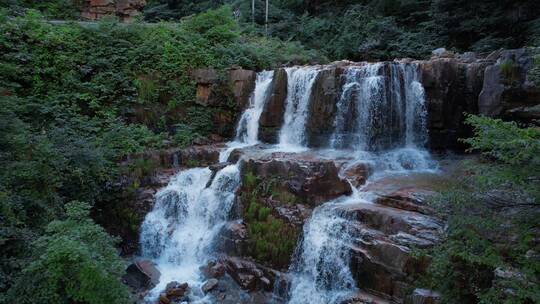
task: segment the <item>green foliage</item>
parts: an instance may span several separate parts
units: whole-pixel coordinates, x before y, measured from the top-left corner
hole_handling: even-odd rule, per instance
[[[476,135],[463,141],[470,145],[472,150],[476,150],[480,151],[485,155],[492,157],[505,164],[514,165],[526,166],[530,168],[535,168],[540,165],[540,130],[534,127],[528,128],[519,128],[515,122],[505,122],[499,119],[493,119],[482,116],[469,115],[466,120],[466,123],[472,126]]]
[[[271,213],[271,209],[260,204],[255,200],[252,199],[245,213],[245,220],[247,224],[250,243],[250,250],[249,254],[254,257],[257,261],[277,267],[284,268],[288,265],[296,244],[299,233],[295,227],[289,225],[282,220],[274,217]]]
[[[432,259],[428,279],[423,283],[444,293],[444,303],[540,303],[540,298],[537,291],[540,287],[540,263],[537,259],[528,257],[531,253],[535,254],[540,248],[537,240],[539,229],[537,218],[540,213],[539,177],[540,167],[540,132],[535,128],[520,128],[514,123],[478,116],[469,115],[466,122],[474,127],[475,135],[464,141],[470,145],[472,150],[480,151],[484,157],[478,161],[468,163],[467,172],[463,172],[462,177],[451,189],[435,199],[433,203],[442,216],[447,218],[448,226],[446,240],[430,252]],[[496,269],[507,271],[514,274],[502,277],[494,275]]]
[[[48,225],[44,236],[40,237],[33,245],[33,261],[23,269],[22,275],[8,295],[8,299],[20,303],[128,303],[128,293],[126,287],[119,281],[125,267],[117,255],[115,247],[116,240],[110,237],[103,229],[88,218],[90,205],[76,201],[66,204],[66,219],[53,221]]]
[[[104,21],[91,26],[74,23],[50,24],[45,18],[68,18],[65,13],[54,12],[63,1],[54,1],[10,1],[9,9],[0,12],[0,156],[0,303],[7,301],[4,297],[18,281],[17,290],[22,290],[22,280],[47,265],[61,262],[55,258],[73,254],[74,260],[67,258],[64,265],[54,264],[58,272],[36,275],[41,281],[32,283],[43,291],[50,280],[48,302],[65,301],[90,303],[119,302],[111,294],[107,295],[97,284],[93,295],[88,284],[92,276],[100,285],[112,276],[102,272],[103,277],[94,277],[101,267],[98,256],[93,269],[88,264],[87,250],[97,249],[73,236],[46,232],[51,222],[55,223],[64,216],[65,204],[71,201],[84,201],[96,206],[93,215],[114,231],[121,230],[111,226],[124,224],[132,229],[138,219],[136,215],[127,211],[121,199],[127,199],[121,187],[138,187],[140,178],[153,170],[155,163],[137,158],[126,167],[119,164],[130,155],[138,155],[149,149],[160,149],[164,139],[171,139],[180,146],[190,145],[195,138],[213,133],[229,134],[230,130],[214,123],[216,115],[234,120],[239,111],[231,100],[232,93],[224,89],[220,96],[225,102],[207,107],[195,104],[195,84],[190,75],[195,68],[215,67],[222,76],[230,65],[242,65],[246,67],[269,68],[300,58],[307,61],[316,56],[299,45],[242,33],[228,6],[186,19],[180,23],[164,23],[150,26],[142,24],[121,25],[110,21]],[[41,237],[61,239],[50,243],[53,247],[65,242],[65,250],[53,257],[48,255],[53,249],[35,242]],[[134,182],[127,186],[120,183],[120,175],[129,175]],[[118,223],[110,224],[108,212],[117,215]],[[59,277],[43,277],[63,274],[72,281],[61,281]],[[25,6],[45,11],[45,17],[35,10],[19,9]],[[288,51],[279,53],[281,46]]]
[[[540,87],[540,50],[537,48],[531,50],[533,54],[533,65],[529,70],[528,74],[528,78],[538,87]]]
[[[12,11],[23,14],[25,10],[30,9],[39,10],[45,16],[52,19],[72,20],[80,18],[80,10],[84,0],[0,0],[0,6],[8,8]]]
[[[537,14],[532,13],[540,10],[540,4],[534,0],[513,1],[509,0],[468,1],[464,0],[394,0],[374,1],[370,0],[320,1],[277,1],[269,1],[269,35],[288,41],[298,41],[302,44],[321,51],[332,60],[347,59],[353,60],[378,59],[391,59],[395,57],[426,57],[434,48],[441,47],[458,51],[468,51],[487,52],[502,48],[517,48],[527,45],[537,45],[540,34],[540,19]],[[255,24],[252,24],[251,1],[230,0],[212,1],[156,0],[149,4],[144,13],[146,20],[179,20],[187,16],[227,4],[231,6],[242,26],[242,30],[254,33],[265,33],[265,0],[255,0]],[[516,12],[532,12],[528,14],[519,14],[519,18],[515,17]]]
[[[277,184],[277,179],[261,180],[256,177],[253,173],[248,171],[243,177],[243,193],[241,198],[245,206],[244,215],[243,217],[247,224],[250,245],[249,250],[249,254],[259,262],[280,268],[284,268],[288,266],[298,239],[299,233],[298,229],[292,225],[272,215],[272,209],[265,205],[265,201],[270,195],[274,199],[279,199],[275,194],[275,188]]]
[[[183,124],[180,124],[176,126],[176,132],[173,138],[174,141],[177,146],[182,147],[186,147],[192,144],[193,141],[198,135],[191,127]]]
[[[516,67],[516,66],[512,60],[506,60],[500,64],[500,69],[503,76],[507,81],[511,82],[515,80],[519,77],[518,73],[519,73],[518,67]]]

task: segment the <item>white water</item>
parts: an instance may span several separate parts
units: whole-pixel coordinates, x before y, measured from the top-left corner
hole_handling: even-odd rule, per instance
[[[350,224],[348,220],[340,216],[335,207],[340,204],[356,201],[349,198],[342,198],[324,204],[314,210],[308,222],[304,225],[302,242],[297,249],[291,268],[293,276],[289,293],[290,297],[289,304],[315,304],[338,303],[346,299],[356,290],[356,284],[349,267],[350,251],[350,246],[353,242]]]
[[[274,71],[264,71],[257,74],[255,89],[249,101],[249,106],[243,113],[239,121],[237,128],[235,141],[247,144],[256,144],[258,140],[259,120],[265,104],[268,98],[269,88],[271,87]]]
[[[176,175],[164,189],[160,190],[156,196],[156,204],[152,212],[147,215],[142,226],[141,241],[142,253],[144,257],[153,258],[162,274],[158,285],[151,292],[148,298],[154,298],[164,289],[166,284],[172,281],[187,282],[192,289],[192,296],[196,298],[202,296],[199,289],[202,283],[199,267],[203,266],[213,256],[212,244],[214,239],[228,219],[234,200],[236,190],[240,183],[240,177],[238,165],[230,165],[217,172],[209,187],[205,187],[213,174],[209,168],[196,168],[183,171]]]
[[[286,69],[287,77],[287,95],[285,103],[286,107],[284,115],[284,122],[279,135],[279,146],[282,150],[291,151],[304,149],[307,144],[305,134],[305,126],[309,112],[309,104],[311,95],[311,91],[319,71],[317,68],[309,67],[295,67]]]
[[[208,168],[195,168],[182,171],[173,177],[167,186],[158,192],[155,199],[156,203],[152,211],[146,216],[141,228],[141,242],[142,256],[153,259],[161,273],[160,283],[148,294],[147,300],[154,301],[167,284],[172,281],[187,282],[191,289],[190,300],[207,301],[200,288],[204,282],[199,268],[206,264],[214,255],[213,245],[214,241],[224,224],[228,221],[235,197],[235,192],[240,184],[239,164],[227,166],[213,175],[212,171]],[[219,157],[220,162],[226,162],[233,149],[258,143],[258,138],[259,119],[267,99],[273,76],[273,71],[263,71],[257,75],[255,90],[250,99],[249,105],[242,115],[237,126],[235,141],[227,143],[227,148],[222,150]]]
[[[227,148],[220,152],[219,162],[225,162],[228,160],[230,153],[236,149],[254,145],[258,143],[259,120],[265,105],[269,97],[270,89],[273,81],[274,71],[262,71],[257,74],[254,92],[253,93],[250,98],[248,107],[243,113],[238,123],[236,130],[235,140],[231,142],[227,143]]]
[[[334,123],[335,130],[330,139],[329,145],[333,148],[346,148],[364,151],[376,151],[399,147],[405,145],[409,147],[418,146],[423,146],[427,137],[426,128],[426,112],[423,86],[419,82],[419,73],[416,65],[392,62],[388,67],[379,63],[353,67],[349,67],[345,73],[345,82],[343,86],[341,95],[337,103],[337,111]]]
[[[405,174],[416,171],[435,171],[437,166],[427,151],[423,149],[427,136],[426,120],[427,116],[423,88],[418,81],[418,73],[416,67],[412,65],[395,63],[390,66],[390,75],[383,75],[383,64],[370,64],[360,67],[352,67],[347,70],[341,96],[337,103],[337,113],[335,121],[335,131],[328,144],[334,149],[351,149],[356,157],[349,165],[359,162],[371,164],[375,172],[370,180],[394,174]],[[337,206],[361,202],[370,204],[375,197],[372,193],[363,191],[356,188],[351,196],[337,199],[326,203],[316,208],[308,222],[304,225],[302,242],[297,247],[294,261],[290,268],[292,279],[289,295],[289,304],[315,304],[338,303],[350,297],[358,289],[349,267],[350,257],[349,250],[355,241],[348,220],[340,216]]]
[[[382,65],[370,64],[362,67],[350,68],[346,73],[346,80],[339,100],[335,124],[336,128],[330,143],[331,148],[353,150],[357,160],[372,163],[377,174],[407,173],[416,170],[431,170],[434,165],[426,151],[421,149],[426,137],[426,113],[423,88],[418,81],[418,74],[414,66],[395,64],[391,66],[389,75],[383,75]],[[203,282],[199,268],[212,258],[214,253],[212,246],[214,239],[228,219],[234,200],[234,193],[240,182],[238,165],[230,165],[218,172],[211,182],[212,173],[209,168],[196,168],[180,172],[157,195],[154,210],[147,215],[141,229],[141,245],[143,255],[156,261],[162,274],[160,282],[150,293],[149,299],[153,301],[169,281],[187,282],[190,286],[192,300],[205,300],[200,288]],[[352,243],[350,227],[336,210],[336,205],[372,200],[370,193],[355,189],[350,197],[345,197],[323,204],[314,210],[311,218],[304,227],[303,241],[299,244],[290,271],[292,278],[290,293],[290,303],[338,303],[356,290],[356,285],[349,268],[349,248]],[[283,125],[280,132],[278,149],[282,151],[297,151],[306,149],[305,126],[308,116],[311,91],[318,72],[317,68],[288,68],[287,72],[288,80],[288,91]],[[220,152],[220,161],[226,161],[233,149],[258,143],[258,122],[272,82],[272,72],[262,72],[257,75],[256,87],[249,105],[238,123],[235,141],[228,143],[227,148]]]

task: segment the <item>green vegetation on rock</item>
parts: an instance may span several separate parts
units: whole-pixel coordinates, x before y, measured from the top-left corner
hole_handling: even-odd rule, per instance
[[[536,237],[539,231],[538,220],[540,213],[540,131],[536,128],[520,128],[514,123],[477,116],[469,116],[467,122],[475,129],[475,136],[465,140],[473,150],[481,152],[484,156],[477,161],[469,161],[467,173],[451,190],[444,193],[434,201],[434,205],[448,221],[447,239],[431,252],[432,260],[427,286],[443,292],[445,303],[539,303],[540,273],[540,262],[538,258],[540,243]]]
[[[249,242],[250,242],[249,250],[248,254],[261,263],[282,269],[288,266],[296,245],[299,234],[299,230],[292,224],[288,223],[272,214],[272,209],[265,205],[265,200],[274,192],[272,189],[273,180],[263,180],[258,178],[249,171],[244,175],[241,199],[244,206],[244,210],[243,217],[247,225]]]

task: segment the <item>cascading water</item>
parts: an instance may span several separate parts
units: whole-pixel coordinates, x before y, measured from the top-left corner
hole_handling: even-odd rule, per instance
[[[304,225],[302,241],[296,251],[291,270],[293,277],[289,293],[289,304],[315,304],[338,303],[346,299],[357,288],[348,264],[351,240],[350,226],[347,219],[339,216],[334,207],[343,202],[329,202],[315,209],[309,221]]]
[[[380,64],[368,64],[357,67],[350,67],[346,72],[341,95],[337,103],[337,112],[335,120],[335,131],[329,142],[330,147],[336,149],[353,149],[358,158],[351,163],[366,162],[374,166],[375,178],[389,174],[428,170],[434,167],[428,152],[422,149],[427,137],[426,124],[426,111],[423,87],[418,80],[419,74],[416,66],[411,64],[393,63],[388,65]],[[292,279],[289,294],[289,304],[313,304],[338,303],[350,297],[356,290],[356,284],[350,270],[350,248],[354,246],[356,241],[353,237],[352,228],[347,219],[341,216],[338,205],[372,202],[374,194],[357,189],[351,196],[328,202],[316,208],[303,231],[303,239],[296,249],[294,261],[290,268]]]
[[[337,112],[334,124],[335,130],[330,140],[330,147],[335,148],[344,148],[367,151],[375,151],[404,146],[423,146],[426,138],[425,130],[426,116],[424,93],[423,87],[418,80],[419,74],[416,64],[394,63],[387,65],[376,63],[353,67],[349,67],[345,73],[345,80],[340,98],[337,103]]]
[[[240,184],[239,164],[227,166],[214,174],[210,168],[196,168],[182,171],[172,178],[168,185],[157,193],[155,199],[156,203],[152,211],[146,216],[141,229],[141,241],[142,255],[155,261],[161,273],[160,283],[149,293],[149,299],[155,299],[164,288],[166,284],[172,281],[187,282],[191,288],[190,296],[194,299],[205,298],[200,289],[203,282],[200,269],[207,261],[213,257],[213,245],[215,238],[228,220],[234,202],[235,192]],[[257,144],[258,123],[262,110],[267,99],[273,76],[273,71],[264,71],[257,74],[255,90],[250,100],[250,104],[241,117],[237,127],[235,141],[228,143],[228,148],[221,151],[219,157],[221,162],[226,161],[231,151],[237,147]]]
[[[249,101],[250,103],[248,107],[244,112],[241,117],[238,124],[235,141],[247,144],[256,144],[258,140],[259,119],[263,110],[265,103],[268,98],[269,88],[271,87],[274,71],[263,71],[257,74],[255,89]]]
[[[212,257],[212,244],[214,239],[228,219],[234,200],[236,190],[240,183],[240,177],[238,165],[230,165],[217,172],[208,188],[207,183],[211,180],[212,172],[209,168],[196,168],[183,171],[176,175],[164,189],[160,190],[156,196],[156,204],[153,210],[146,216],[141,229],[141,244],[143,256],[154,259],[162,275],[159,284],[150,292],[150,297],[156,297],[158,293],[164,289],[166,284],[171,281],[186,282],[192,287],[194,297],[203,297],[198,288],[202,283],[199,267],[203,265]]]
[[[306,143],[305,132],[305,126],[309,110],[309,104],[313,85],[319,72],[318,68],[308,67],[295,67],[286,69],[287,77],[287,88],[286,107],[284,115],[284,122],[279,134],[279,145],[282,149],[299,148],[305,147]]]
[[[238,123],[236,130],[235,140],[227,144],[227,148],[220,153],[219,160],[221,162],[226,162],[231,152],[235,149],[257,144],[258,142],[259,120],[269,95],[268,95],[272,84],[274,71],[262,71],[257,74],[254,92],[253,93],[250,98],[248,107],[243,113]]]

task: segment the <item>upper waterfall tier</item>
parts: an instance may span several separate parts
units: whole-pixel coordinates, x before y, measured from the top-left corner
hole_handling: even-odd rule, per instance
[[[497,51],[482,59],[472,54],[457,55],[451,58],[434,57],[428,60],[406,60],[374,63],[342,61],[326,65],[295,67],[300,70],[317,69],[316,79],[310,79],[310,88],[305,87],[304,93],[310,95],[304,129],[297,129],[307,147],[327,147],[333,140],[333,146],[350,148],[360,144],[365,144],[375,149],[386,146],[399,146],[414,143],[419,146],[425,141],[429,149],[463,149],[457,138],[467,137],[470,131],[463,122],[465,113],[481,114],[529,121],[536,113],[534,109],[539,94],[538,89],[530,85],[527,75],[532,59],[530,52],[523,49]],[[272,88],[260,119],[259,136],[261,141],[269,143],[281,143],[280,131],[285,119],[287,99],[292,97],[289,91],[292,86],[289,69],[281,68],[275,70]],[[516,69],[516,79],[513,85],[509,85],[501,71],[501,64],[508,61],[514,62]],[[361,127],[356,119],[359,106],[370,109],[361,113],[371,117],[372,132],[360,131]],[[361,102],[362,97],[373,96],[375,102],[367,104]],[[415,118],[423,107],[428,116],[423,119]],[[423,123],[429,136],[420,132]],[[414,102],[422,100],[422,94],[425,101],[423,106]],[[383,113],[388,114],[385,119],[379,118]]]
[[[235,141],[246,144],[254,144],[258,142],[259,120],[264,106],[267,101],[273,78],[274,72],[272,71],[263,71],[257,74],[254,92],[251,96],[249,101],[249,105],[240,118],[236,131]]]
[[[384,68],[383,64],[377,63],[356,67],[348,67],[343,74],[344,79],[341,94],[338,100],[334,123],[334,129],[329,141],[329,146],[333,148],[350,148],[358,150],[379,150],[401,146],[416,147],[422,147],[425,143],[427,133],[426,124],[426,111],[423,86],[419,83],[418,65],[406,63],[393,63]]]
[[[287,85],[287,93],[285,103],[285,110],[282,127],[279,136],[279,144],[283,147],[304,147],[307,143],[305,132],[305,126],[308,119],[312,88],[318,74],[318,69],[309,67],[311,68],[286,68],[288,82]]]

